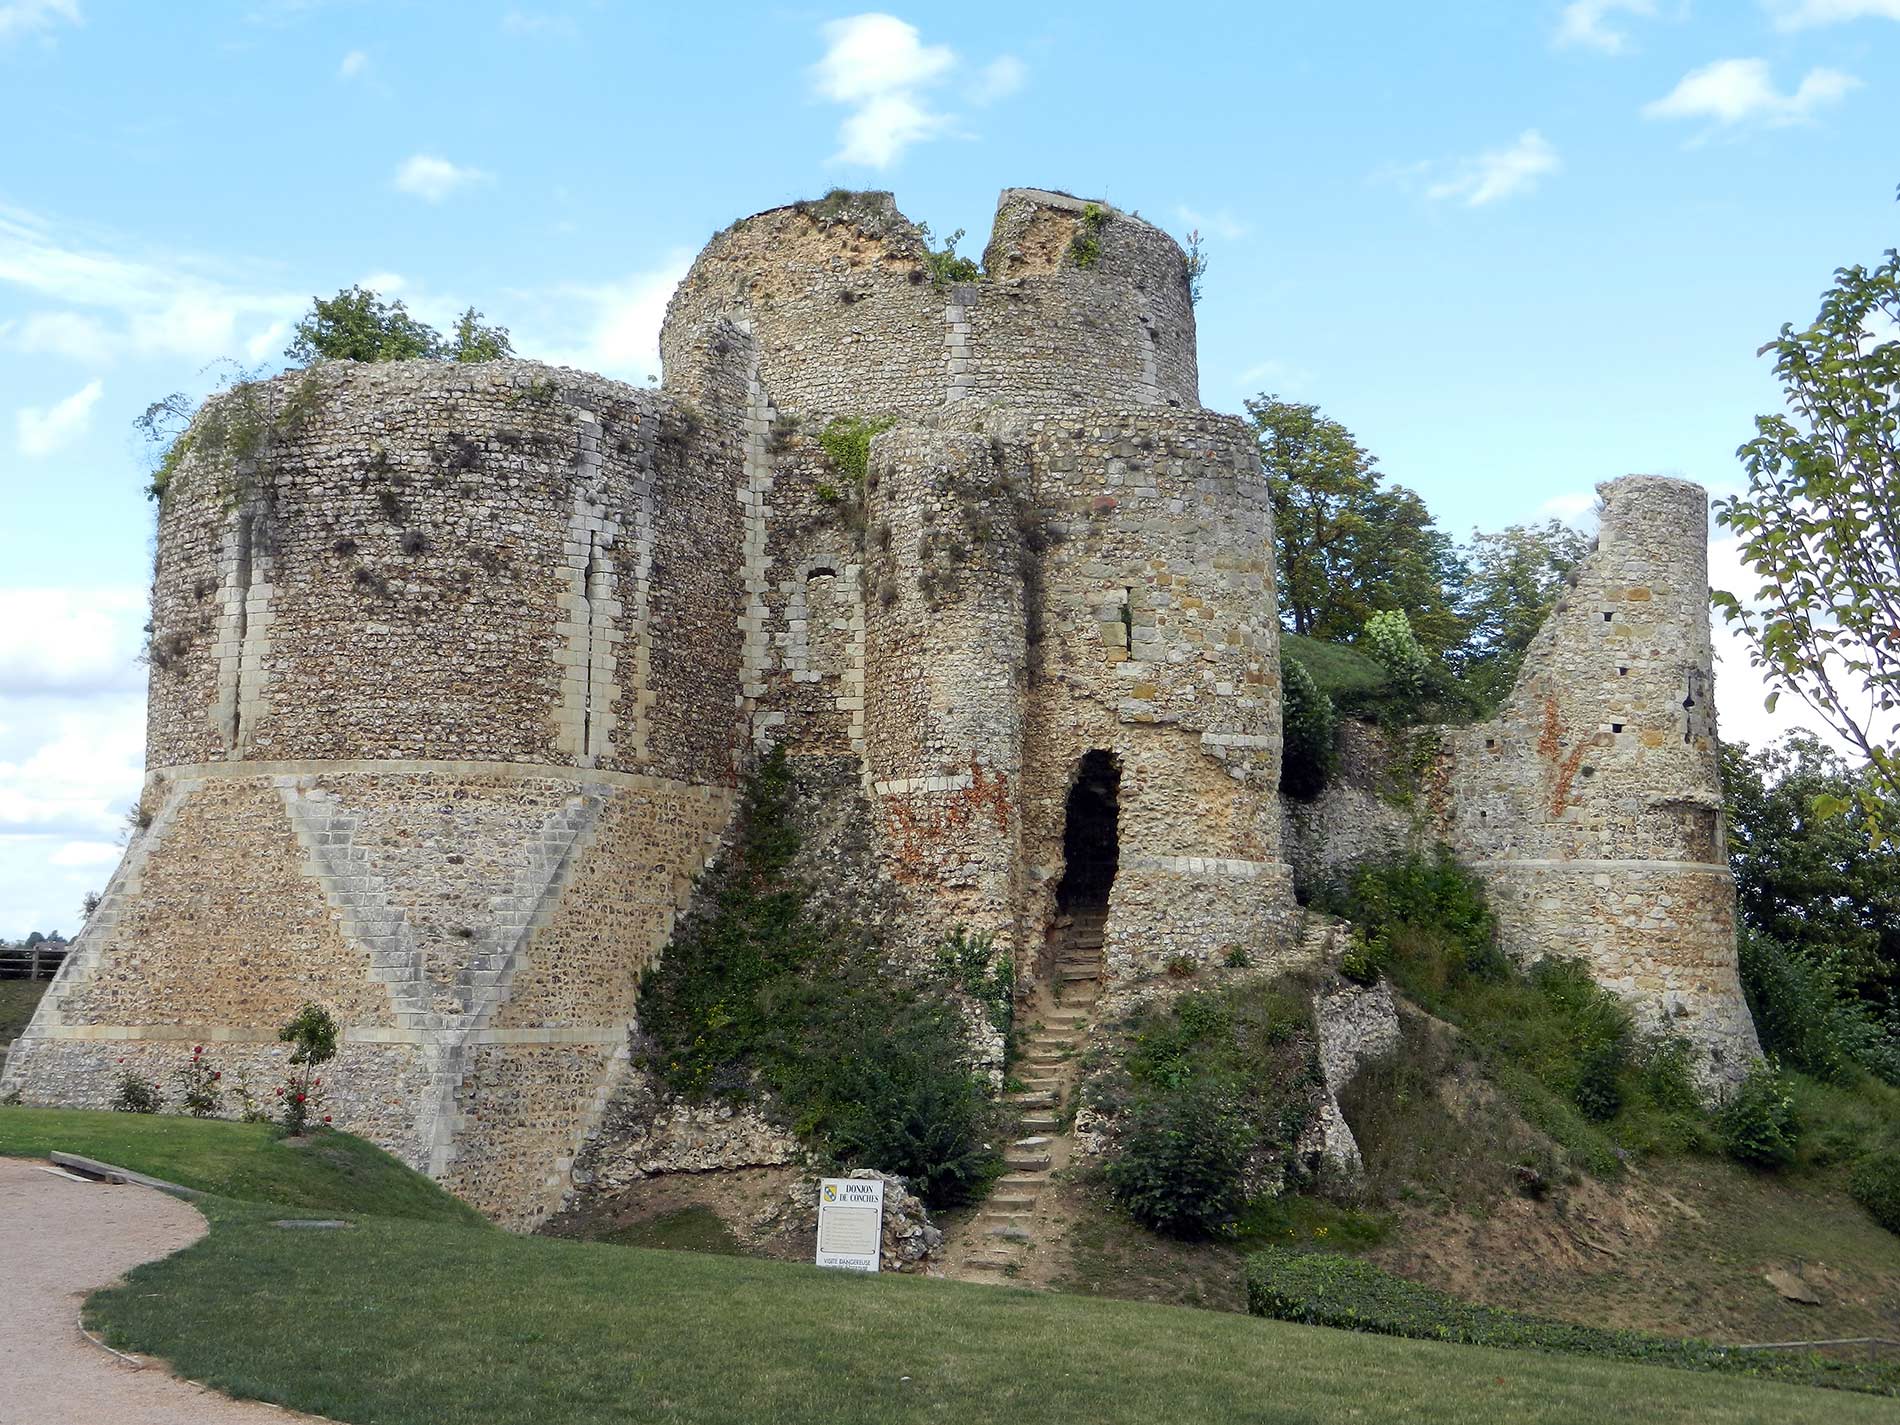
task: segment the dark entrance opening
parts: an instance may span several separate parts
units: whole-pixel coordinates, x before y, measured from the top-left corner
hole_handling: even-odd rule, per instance
[[[1065,871],[1056,891],[1058,913],[1105,911],[1118,866],[1118,804],[1121,769],[1118,759],[1105,750],[1094,750],[1085,754],[1068,797],[1064,838]]]

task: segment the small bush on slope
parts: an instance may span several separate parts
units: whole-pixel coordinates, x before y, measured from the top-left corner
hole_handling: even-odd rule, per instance
[[[646,1068],[687,1098],[745,1099],[764,1091],[767,1106],[805,1141],[845,1162],[905,1175],[931,1206],[955,1203],[971,1196],[996,1169],[997,1114],[969,1066],[962,1021],[949,999],[892,973],[865,927],[816,913],[792,866],[799,846],[791,770],[781,748],[764,760],[747,785],[735,846],[702,879],[693,912],[683,919],[659,964],[643,978],[639,1010]]]
[[[1104,1173],[1111,1192],[1142,1224],[1175,1236],[1205,1236],[1230,1232],[1251,1199],[1290,1168],[1292,1148],[1317,1105],[1320,1081],[1310,1007],[1298,988],[1255,982],[1143,1006],[1121,1027],[1129,1047],[1119,1068],[1089,1084],[1089,1105],[1117,1121],[1117,1145]]]
[[[1359,867],[1342,882],[1320,888],[1312,903],[1355,923],[1371,960],[1413,1001],[1459,1028],[1478,1052],[1487,1075],[1514,1100],[1525,1117],[1593,1172],[1610,1175],[1620,1170],[1619,1148],[1647,1152],[1710,1148],[1714,1142],[1690,1078],[1687,1047],[1674,1039],[1637,1033],[1626,1007],[1575,961],[1547,960],[1527,972],[1514,968],[1498,948],[1496,927],[1477,882],[1448,856],[1404,859]]]

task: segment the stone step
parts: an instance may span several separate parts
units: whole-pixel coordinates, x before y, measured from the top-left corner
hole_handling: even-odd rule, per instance
[[[1054,1112],[1039,1112],[1022,1115],[1020,1121],[1022,1127],[1039,1132],[1055,1133],[1061,1126],[1060,1120]]]
[[[1058,963],[1058,980],[1065,982],[1085,980],[1092,981],[1100,978],[1102,968],[1098,965]]]
[[[995,1188],[1000,1191],[1038,1191],[1049,1182],[1049,1178],[1047,1172],[1029,1171],[1015,1171],[1004,1174],[995,1181]]]
[[[1079,1029],[1087,1022],[1087,1016],[1082,1012],[1057,1007],[1044,1016],[1045,1028],[1052,1030]]]
[[[1033,1240],[1033,1235],[1026,1227],[1016,1223],[1003,1223],[985,1227],[983,1235],[988,1239],[1017,1244],[1026,1244]]]
[[[1005,1164],[1014,1169],[1047,1169],[1052,1165],[1051,1139],[1043,1134],[1019,1140],[1009,1145],[1004,1154]]]
[[[1006,1243],[987,1244],[981,1252],[966,1259],[965,1266],[969,1270],[1005,1273],[1012,1267],[1019,1265],[1019,1258],[1008,1250]]]
[[[1028,1109],[1051,1109],[1057,1106],[1058,1096],[1053,1090],[1025,1090],[1007,1094],[1005,1101],[1017,1107]]]
[[[1029,1066],[1056,1067],[1068,1062],[1072,1056],[1072,1046],[1066,1044],[1060,1049],[1041,1049],[1033,1050],[1023,1055],[1021,1062]]]
[[[1039,1199],[1039,1194],[1029,1192],[1018,1191],[1006,1193],[993,1193],[986,1203],[986,1207],[1006,1215],[1025,1213],[1033,1209]]]
[[[1063,1081],[1059,1075],[1033,1074],[1018,1080],[1023,1087],[1016,1092],[1032,1094],[1055,1094],[1060,1092]]]

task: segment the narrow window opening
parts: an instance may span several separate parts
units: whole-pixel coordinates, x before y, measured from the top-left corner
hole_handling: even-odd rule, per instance
[[[1606,611],[1602,613],[1602,618],[1605,623],[1609,623],[1613,621],[1614,616],[1613,612]]]
[[[1625,725],[1622,723],[1611,723],[1611,730],[1613,734],[1619,734],[1623,732]]]
[[[1134,591],[1133,587],[1124,587],[1124,598],[1121,609],[1121,620],[1124,626],[1125,642],[1132,653],[1133,639],[1132,632],[1133,628],[1132,607]]]
[[[823,577],[836,577],[837,572],[834,568],[825,566],[817,566],[808,571],[807,576],[808,581]]]
[[[1618,676],[1627,676],[1629,670],[1627,666],[1619,666],[1618,671]]]

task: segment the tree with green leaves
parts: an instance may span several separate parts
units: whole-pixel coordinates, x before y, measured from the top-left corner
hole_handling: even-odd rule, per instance
[[[1771,683],[1770,708],[1784,692],[1800,698],[1868,761],[1870,773],[1854,800],[1871,835],[1900,837],[1893,810],[1900,799],[1900,745],[1893,726],[1900,703],[1900,252],[1889,248],[1881,265],[1841,267],[1813,323],[1798,331],[1789,323],[1760,353],[1772,353],[1788,411],[1756,418],[1756,435],[1738,450],[1749,483],[1745,493],[1717,504],[1717,521],[1739,537],[1741,557],[1759,582],[1753,591],[1715,593],[1716,606],[1749,638],[1752,661]],[[1822,812],[1845,809],[1823,802]]]
[[[1830,972],[1842,986],[1886,1014],[1900,1014],[1900,850],[1874,843],[1845,819],[1817,815],[1814,807],[1859,802],[1868,780],[1812,733],[1802,731],[1755,751],[1742,743],[1722,748],[1722,771],[1729,815],[1729,860],[1736,877],[1740,910],[1745,925]]]
[[[1341,423],[1322,414],[1316,405],[1283,401],[1267,393],[1246,401],[1273,503],[1281,614],[1296,633],[1340,643],[1354,638],[1375,612],[1404,611],[1420,644],[1435,657],[1460,642],[1464,628],[1446,593],[1460,575],[1455,545],[1436,525],[1420,496],[1402,486],[1386,484],[1373,458]]]
[[[1540,525],[1514,525],[1495,533],[1476,532],[1462,553],[1464,580],[1458,591],[1458,606],[1466,626],[1465,639],[1453,656],[1460,673],[1477,698],[1494,707],[1510,692],[1531,641],[1547,619],[1570,575],[1592,548],[1589,537],[1554,518]]]
[[[312,308],[298,324],[285,355],[297,364],[308,365],[320,360],[379,362],[420,359],[484,363],[514,354],[507,328],[482,324],[482,313],[470,306],[458,319],[452,335],[446,339],[432,327],[411,315],[400,299],[385,302],[378,293],[353,285],[329,299],[313,298]]]

